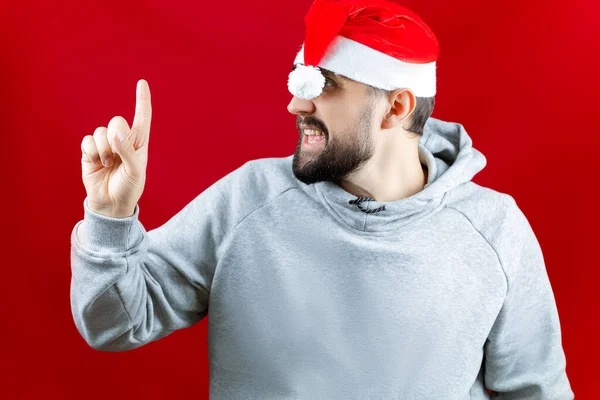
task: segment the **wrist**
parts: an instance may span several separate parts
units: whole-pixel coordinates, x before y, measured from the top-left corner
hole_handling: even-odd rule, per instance
[[[95,204],[88,199],[87,204],[89,209],[93,212],[102,215],[106,217],[115,218],[127,218],[133,216],[135,212],[135,206],[131,207],[118,207],[103,205],[99,205]]]

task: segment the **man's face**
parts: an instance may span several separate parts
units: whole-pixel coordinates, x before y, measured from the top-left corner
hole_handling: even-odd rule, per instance
[[[299,137],[293,160],[293,172],[297,179],[306,184],[311,184],[322,181],[330,181],[338,184],[352,173],[358,171],[374,154],[373,131],[375,95],[370,93],[366,85],[342,77],[323,70],[326,81],[325,88],[320,96],[312,100],[305,100],[294,97],[288,106],[290,112],[297,115],[297,126]],[[316,132],[321,135],[310,135]]]

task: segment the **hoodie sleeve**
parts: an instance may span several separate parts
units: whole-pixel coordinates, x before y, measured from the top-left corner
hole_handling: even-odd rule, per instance
[[[147,232],[138,219],[140,205],[136,205],[134,216],[124,218],[110,218],[92,211],[84,200],[84,219],[75,225],[71,235],[71,308],[76,327],[87,343],[95,349],[107,351],[123,351],[133,349],[163,337],[178,329],[189,327],[207,315],[210,288],[218,256],[219,248],[234,225],[234,218],[228,209],[230,196],[224,196],[221,181],[208,188],[162,226]]]
[[[547,273],[541,248],[528,221],[512,197],[507,195],[509,202],[507,212],[502,221],[498,222],[490,240],[498,255],[507,278],[507,293],[502,307],[485,344],[485,381],[487,388],[494,391],[492,398],[502,399],[569,400],[574,398],[566,372],[566,361],[561,341],[561,332],[556,303]]]

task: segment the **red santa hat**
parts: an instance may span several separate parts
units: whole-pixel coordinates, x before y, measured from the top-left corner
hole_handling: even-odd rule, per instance
[[[390,90],[409,88],[417,97],[433,97],[436,92],[436,63],[439,52],[439,44],[433,32],[418,15],[402,6],[385,0],[316,0],[305,17],[306,29],[305,41],[294,62],[295,68],[289,75],[288,89],[295,96],[308,100],[318,97],[322,92],[325,80],[319,68],[322,68],[346,77],[381,89]]]

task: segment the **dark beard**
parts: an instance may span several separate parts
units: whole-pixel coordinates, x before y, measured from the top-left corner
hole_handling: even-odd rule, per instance
[[[332,182],[339,185],[351,174],[359,171],[373,155],[374,150],[371,135],[371,124],[373,116],[373,109],[370,105],[363,108],[354,127],[344,132],[337,132],[334,140],[330,143],[330,135],[323,122],[311,116],[305,117],[297,116],[297,126],[300,137],[298,141],[293,159],[293,173],[298,180],[308,185],[324,181]],[[303,152],[301,148],[304,135],[300,129],[300,123],[321,129],[326,141],[324,148],[321,152],[314,155]]]

